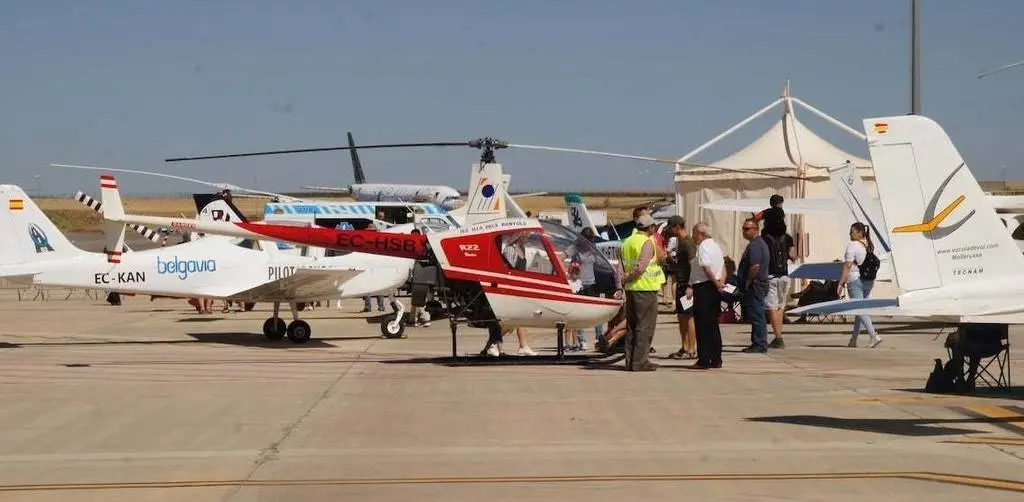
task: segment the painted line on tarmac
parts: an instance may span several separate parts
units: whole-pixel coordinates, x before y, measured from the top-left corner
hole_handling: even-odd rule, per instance
[[[996,436],[991,437],[979,436],[969,436],[961,438],[942,441],[944,443],[971,444],[997,445],[1020,446],[1024,446],[1024,438]]]
[[[233,486],[250,487],[327,486],[375,485],[382,486],[414,484],[481,484],[634,482],[708,481],[829,480],[900,479],[955,484],[963,486],[1024,493],[1024,482],[1020,481],[972,476],[924,472],[853,472],[848,473],[716,474],[663,474],[546,476],[439,477],[401,478],[372,478],[285,480],[247,480],[168,481],[158,482],[0,485],[0,492],[79,490],[110,490],[227,487]]]
[[[987,419],[990,423],[1020,436],[1024,436],[1024,409],[1018,406],[976,405],[959,408],[964,414],[978,418]]]

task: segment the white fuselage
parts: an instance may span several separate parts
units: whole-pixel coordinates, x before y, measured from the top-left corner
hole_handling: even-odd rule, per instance
[[[272,253],[240,247],[223,238],[206,237],[197,241],[156,249],[123,253],[119,264],[108,263],[105,254],[84,252],[69,259],[37,262],[0,267],[0,274],[9,275],[36,273],[33,284],[61,287],[97,289],[163,296],[204,297],[223,298],[291,275],[298,268],[319,269],[364,270],[361,274],[343,283],[332,291],[324,291],[324,297],[358,297],[393,289],[405,283],[412,268],[412,261],[381,256],[353,255],[314,258]],[[288,301],[292,298],[268,298],[262,301]]]
[[[418,202],[434,203],[445,209],[454,209],[458,204],[458,200],[462,197],[458,191],[450,187],[438,185],[414,185],[392,184],[355,184],[351,185],[352,196],[358,201],[362,202],[373,201]]]

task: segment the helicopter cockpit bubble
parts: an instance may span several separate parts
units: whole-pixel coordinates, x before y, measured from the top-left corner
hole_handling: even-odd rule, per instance
[[[566,273],[570,284],[576,293],[591,296],[598,296],[603,294],[607,297],[612,297],[616,289],[616,271],[610,262],[593,242],[567,227],[551,221],[539,221],[545,232],[563,269]]]

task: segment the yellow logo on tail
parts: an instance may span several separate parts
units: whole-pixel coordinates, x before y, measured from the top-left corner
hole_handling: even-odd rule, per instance
[[[20,199],[9,199],[9,211],[19,211],[24,209],[24,201]]]
[[[965,195],[961,195],[947,206],[943,210],[928,221],[923,223],[900,226],[893,229],[892,233],[904,233],[929,232],[937,228],[952,212],[958,206],[966,199]]]

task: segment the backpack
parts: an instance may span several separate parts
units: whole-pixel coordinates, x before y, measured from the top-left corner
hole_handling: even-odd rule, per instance
[[[768,276],[779,277],[788,275],[788,250],[786,245],[787,241],[784,235],[779,237],[775,237],[770,235],[763,235],[762,237],[768,246],[770,254],[770,261],[768,269]]]
[[[860,278],[866,280],[875,280],[880,264],[879,258],[871,251],[867,251],[865,258],[862,263],[858,265]]]

